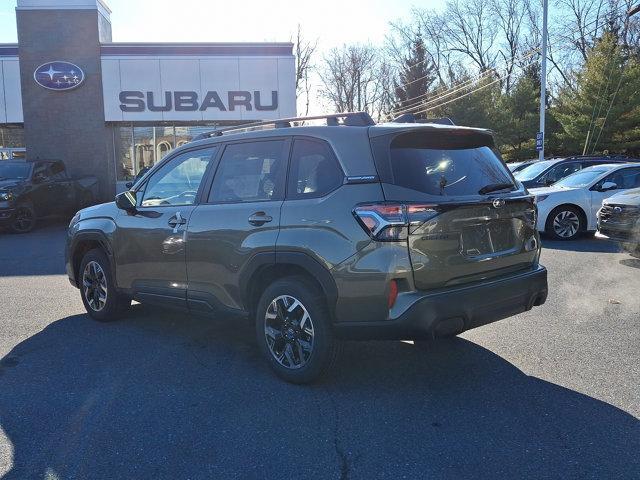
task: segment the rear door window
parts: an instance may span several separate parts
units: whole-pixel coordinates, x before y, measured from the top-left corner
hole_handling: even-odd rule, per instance
[[[249,142],[228,145],[224,151],[217,169],[208,200],[209,203],[227,203],[281,200],[284,196],[287,160],[286,144],[284,140],[263,141]]]
[[[556,182],[582,169],[582,164],[579,162],[572,162],[568,163],[563,163],[556,166],[551,169],[540,179],[540,183],[547,183],[551,184]]]
[[[390,143],[390,156],[391,170],[394,184],[406,188],[430,195],[445,196],[470,196],[482,194],[486,190],[514,190],[516,186],[509,171],[489,145],[484,145],[470,138],[460,141],[447,141],[431,138],[423,133],[400,134]],[[444,137],[449,133],[443,133],[438,135]]]
[[[325,142],[307,139],[296,139],[293,146],[287,194],[287,198],[295,199],[321,197],[334,190],[343,183],[344,175],[332,150]]]

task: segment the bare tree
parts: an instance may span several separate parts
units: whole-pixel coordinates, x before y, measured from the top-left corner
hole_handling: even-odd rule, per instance
[[[309,80],[310,74],[313,67],[312,58],[317,48],[318,41],[317,39],[313,42],[306,40],[303,36],[301,26],[302,25],[298,24],[295,45],[296,71],[295,83],[296,93],[296,98],[299,99],[303,94],[305,97],[305,115],[308,115],[310,106],[310,92],[311,86]]]
[[[323,60],[319,75],[324,86],[320,94],[328,100],[337,111],[366,111],[373,114],[379,107],[380,98],[385,94],[383,87],[385,83],[381,69],[383,65],[378,49],[367,45],[351,45],[330,50]],[[389,67],[385,65],[385,70]]]
[[[477,66],[481,73],[493,68],[497,56],[494,47],[497,35],[497,27],[496,22],[488,3],[483,0],[470,0],[466,1],[450,0],[447,4],[445,13],[446,19],[443,28],[449,50],[460,54],[466,57]]]
[[[526,3],[522,0],[492,0],[490,5],[493,12],[498,20],[498,28],[503,38],[503,43],[504,49],[500,49],[499,53],[505,62],[507,75],[505,81],[505,92],[509,92],[513,83],[512,74],[518,63],[518,57],[522,54],[521,41],[521,33],[526,13]]]

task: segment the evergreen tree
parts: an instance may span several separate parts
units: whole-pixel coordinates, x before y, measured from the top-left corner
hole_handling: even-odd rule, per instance
[[[420,33],[417,33],[415,38],[411,43],[408,55],[403,59],[397,81],[395,83],[395,91],[396,103],[395,110],[399,111],[416,104],[427,99],[426,95],[436,78],[435,66],[428,56],[424,42]]]
[[[487,75],[476,82],[465,84],[469,86],[435,102],[430,106],[435,108],[429,111],[426,116],[430,118],[449,117],[456,125],[496,129],[498,114],[498,105],[501,95],[500,85],[495,75]],[[468,81],[470,77],[466,75],[458,78],[456,83],[448,87],[448,91],[458,88],[456,86]],[[451,101],[465,94],[469,94],[462,99]]]
[[[608,151],[612,153],[637,153],[640,149],[640,64],[635,56],[628,56],[613,33],[607,32],[589,52],[584,66],[577,76],[576,90],[566,89],[560,92],[557,106],[554,110],[554,114],[561,126],[561,130],[557,135],[567,153],[582,153],[586,143],[587,153]]]
[[[518,78],[508,94],[501,95],[498,101],[498,106],[494,128],[496,135],[496,141],[505,159],[513,161],[526,159],[535,157],[537,153],[535,149],[535,138],[539,125],[539,100],[540,90],[539,69],[535,64],[525,69],[522,75]]]

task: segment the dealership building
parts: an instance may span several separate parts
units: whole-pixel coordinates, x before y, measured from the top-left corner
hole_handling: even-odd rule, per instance
[[[100,197],[107,201],[143,168],[154,164],[173,149],[191,140],[198,134],[221,126],[296,116],[295,63],[291,43],[121,43],[112,41],[109,7],[101,0],[18,0],[16,11],[18,44],[0,44],[0,158],[63,159],[71,176],[94,175],[99,178]]]

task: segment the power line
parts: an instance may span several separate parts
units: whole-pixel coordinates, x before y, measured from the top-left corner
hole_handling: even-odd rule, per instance
[[[468,88],[468,84],[479,80],[483,77],[491,73],[495,72],[495,69],[483,72],[472,79],[466,81],[461,84],[454,86],[447,90],[442,94],[424,103],[419,101],[404,107],[400,110],[392,110],[389,114],[387,118],[405,113],[422,113],[414,110],[422,108],[428,105],[441,100],[461,90]],[[512,61],[512,63],[519,62],[539,52],[540,48],[538,48]],[[427,92],[404,101],[416,100],[428,96],[431,92]],[[602,20],[597,18],[581,26],[584,28]],[[627,15],[624,11],[610,20],[616,20]],[[590,35],[600,30],[599,26],[584,35]],[[568,33],[574,33],[581,28],[575,28]],[[459,98],[462,98],[468,94],[466,94]],[[491,84],[496,83],[491,81]],[[531,64],[531,61],[527,66]],[[502,78],[508,77],[508,75]]]

